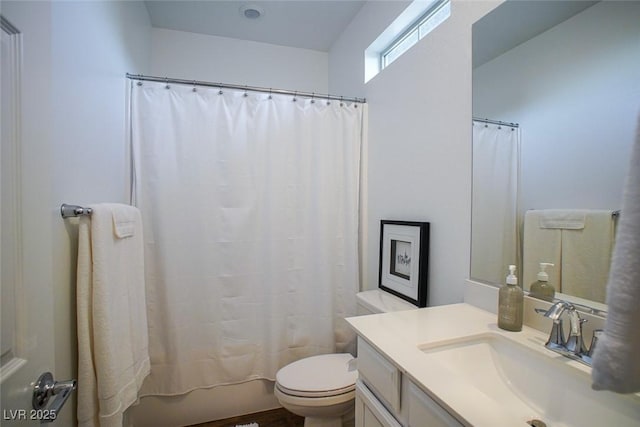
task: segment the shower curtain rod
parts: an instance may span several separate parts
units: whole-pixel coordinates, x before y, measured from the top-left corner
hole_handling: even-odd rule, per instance
[[[485,119],[473,117],[472,120],[484,123],[492,124],[511,127],[515,128],[519,128],[519,124],[517,123],[512,123],[495,120],[487,119]]]
[[[364,98],[336,96],[336,95],[313,93],[278,89],[250,86],[246,86],[202,81],[181,79],[162,77],[150,76],[138,74],[136,75],[127,73],[126,77],[133,80],[144,81],[148,81],[178,84],[182,84],[196,86],[201,86],[239,90],[267,93],[272,94],[291,95],[295,97],[299,96],[305,98],[331,100],[358,103],[366,103],[366,99]]]

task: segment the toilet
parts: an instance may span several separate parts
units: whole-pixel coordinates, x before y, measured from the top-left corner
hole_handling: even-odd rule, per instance
[[[358,376],[355,357],[348,353],[326,354],[304,358],[289,364],[277,371],[274,393],[281,405],[292,413],[305,417],[304,427],[340,427],[353,421],[353,416],[355,397],[355,383]],[[357,293],[357,315],[362,315],[416,309],[416,306],[384,291],[378,289]]]

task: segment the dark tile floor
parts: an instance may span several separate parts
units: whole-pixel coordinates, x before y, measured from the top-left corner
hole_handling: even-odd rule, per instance
[[[293,414],[287,411],[283,408],[236,417],[194,425],[189,427],[234,427],[237,425],[243,425],[253,423],[257,423],[261,427],[303,427],[304,423],[304,418]]]

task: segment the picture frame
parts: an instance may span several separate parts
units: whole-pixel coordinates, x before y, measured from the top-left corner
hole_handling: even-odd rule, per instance
[[[424,222],[388,220],[381,220],[380,237],[379,282],[379,288],[411,303],[419,307],[426,307],[428,302],[428,263],[430,222]]]

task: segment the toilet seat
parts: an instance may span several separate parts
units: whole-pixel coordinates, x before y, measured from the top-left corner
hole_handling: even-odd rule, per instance
[[[306,398],[322,398],[347,394],[355,390],[355,382],[358,376],[353,357],[349,352],[339,354],[327,354],[305,358],[292,363],[279,370],[276,375],[276,386],[281,392],[290,396]]]

